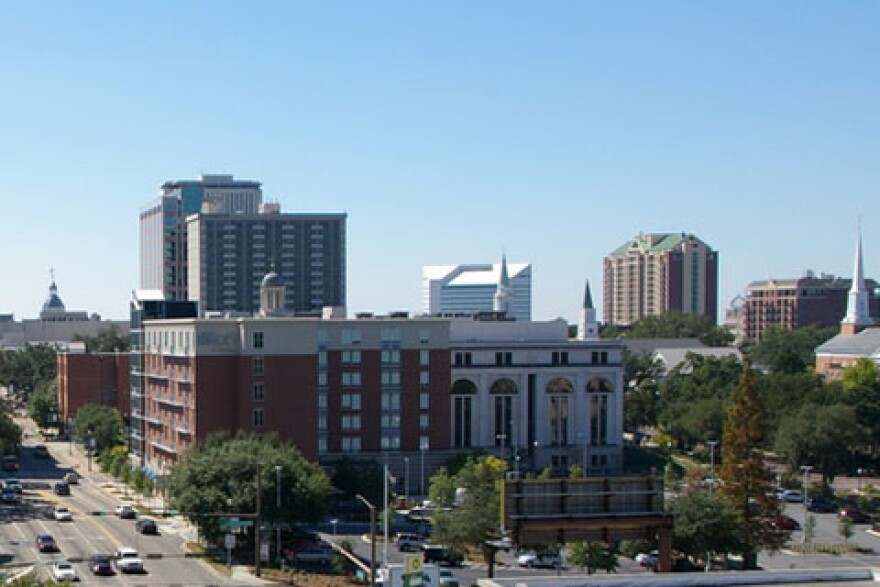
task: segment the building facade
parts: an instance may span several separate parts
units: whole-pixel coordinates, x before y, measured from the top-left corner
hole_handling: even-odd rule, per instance
[[[717,321],[718,269],[718,253],[692,234],[680,233],[641,233],[619,247],[604,259],[604,321],[608,324],[628,326],[646,316],[657,315],[670,312],[704,314],[714,325]]]
[[[757,281],[749,284],[743,308],[743,319],[744,335],[751,340],[760,341],[768,327],[775,326],[792,329],[808,326],[827,327],[839,325],[847,310],[848,295],[854,281],[826,275],[815,276],[809,271],[803,278],[795,279]],[[876,318],[880,309],[880,298],[877,293],[879,284],[873,280],[864,280],[868,305],[868,316]]]
[[[284,309],[293,314],[320,314],[324,306],[346,306],[346,214],[281,214],[277,206],[264,206],[258,214],[198,214],[190,216],[186,222],[189,253],[187,267],[189,299],[199,303],[200,312],[238,312],[253,313],[260,307],[260,284],[263,277],[273,268],[285,285]]]
[[[580,463],[596,474],[615,470],[621,466],[622,410],[622,346],[615,341],[569,340],[565,321],[539,323],[505,320],[493,320],[391,317],[343,319],[272,317],[144,320],[142,330],[143,464],[156,473],[165,473],[194,442],[217,430],[243,430],[259,434],[275,433],[298,446],[307,458],[328,463],[343,456],[377,459],[388,454],[393,469],[419,457],[432,470],[454,453],[483,449],[510,458],[512,467],[564,467]]]
[[[80,353],[65,352],[57,354],[57,392],[59,411],[59,422],[69,427],[79,409],[88,404],[95,404],[113,407],[119,411],[125,422],[129,422],[130,408],[130,366],[128,353]]]
[[[262,202],[262,191],[260,182],[236,180],[232,175],[203,175],[197,180],[168,181],[161,186],[158,198],[146,206],[140,213],[140,285],[142,289],[160,291],[165,298],[173,300],[188,300],[186,217],[202,212],[234,214],[256,214]]]
[[[502,263],[479,265],[474,264],[466,265],[424,266],[422,273],[422,312],[429,315],[472,315],[482,312],[489,312],[495,310],[495,300],[505,267],[508,274],[508,284],[501,286],[506,287],[509,298],[507,315],[517,320],[531,320],[531,264],[515,263],[507,264],[506,259],[502,259]]]

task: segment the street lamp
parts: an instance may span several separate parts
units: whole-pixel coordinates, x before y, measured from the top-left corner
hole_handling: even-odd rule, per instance
[[[715,475],[715,448],[718,444],[718,441],[710,440],[708,443],[710,447],[710,467],[712,483],[712,487],[714,488],[716,484]]]
[[[280,517],[281,503],[281,477],[282,465],[275,465],[276,479],[276,508],[278,511],[277,516]],[[276,554],[280,567],[281,557],[281,527],[276,518]]]
[[[360,494],[356,494],[356,498],[364,504],[370,510],[370,524],[371,546],[370,573],[370,585],[375,587],[376,579],[376,570],[375,566],[376,556],[376,506],[370,502]]]
[[[804,530],[802,538],[803,543],[806,543],[807,539],[807,534],[806,530],[807,526],[808,502],[808,479],[810,472],[814,467],[810,465],[805,465],[800,467],[803,474],[804,502],[804,513],[803,526]]]
[[[423,441],[420,445],[420,497],[424,500],[426,496],[425,487],[425,471],[424,464],[425,452],[427,447]]]
[[[405,456],[404,460],[405,466],[405,499],[406,507],[409,507],[409,458]]]

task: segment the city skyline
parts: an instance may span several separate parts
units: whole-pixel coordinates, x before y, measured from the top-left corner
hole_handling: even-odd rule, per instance
[[[255,6],[196,1],[138,6],[89,3],[10,7],[0,27],[1,70],[7,90],[0,98],[3,184],[0,225],[7,251],[0,258],[0,311],[20,319],[38,316],[54,267],[59,291],[68,308],[122,319],[138,280],[138,213],[166,181],[223,173],[262,182],[266,201],[278,201],[286,212],[347,212],[348,312],[420,311],[422,266],[497,262],[501,254],[533,265],[533,318],[577,321],[585,280],[591,281],[596,307],[602,309],[602,259],[620,243],[643,231],[695,233],[719,253],[719,321],[730,300],[755,280],[798,278],[808,269],[849,278],[860,216],[866,278],[880,276],[880,233],[871,229],[878,219],[880,124],[873,111],[880,95],[876,59],[880,43],[872,29],[880,12],[876,3],[756,3],[707,7],[685,3],[606,5],[566,2],[538,5],[515,2],[419,4],[401,3],[310,5],[269,2]]]

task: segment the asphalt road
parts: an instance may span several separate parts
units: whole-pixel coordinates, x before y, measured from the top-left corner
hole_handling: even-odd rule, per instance
[[[70,457],[68,443],[47,443],[52,457],[40,459],[34,456],[31,439],[22,449],[19,456],[21,467],[19,473],[4,473],[3,477],[15,476],[22,481],[24,492],[20,504],[0,504],[0,561],[6,572],[34,566],[43,577],[49,578],[52,561],[60,559],[82,559],[73,563],[83,584],[172,586],[242,585],[244,581],[223,576],[198,559],[184,557],[184,537],[179,534],[185,525],[179,520],[157,520],[160,534],[156,536],[142,535],[135,531],[135,521],[120,519],[114,515],[114,507],[123,500],[112,494],[108,486],[101,486],[99,474],[90,478],[88,471],[79,485],[71,485],[71,496],[56,496],[52,490],[55,482],[71,469],[62,462]],[[88,561],[94,553],[112,554],[120,546],[134,547],[139,553],[146,567],[143,574],[124,575],[119,573],[111,577],[94,577],[88,569]],[[39,553],[34,539],[41,534],[50,534],[56,539],[60,553]],[[63,504],[73,512],[73,522],[57,522],[52,515],[55,504]]]

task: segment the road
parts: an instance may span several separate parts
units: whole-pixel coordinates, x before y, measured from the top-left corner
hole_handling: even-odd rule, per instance
[[[71,485],[71,496],[58,496],[51,490],[55,483],[75,464],[82,469],[73,449],[66,443],[47,443],[51,458],[34,457],[33,440],[27,440],[19,455],[20,469],[19,473],[2,473],[5,478],[14,476],[21,480],[24,487],[21,504],[0,504],[0,559],[7,571],[34,566],[43,577],[49,578],[51,562],[61,559],[71,559],[83,584],[160,586],[167,585],[242,585],[252,581],[223,576],[198,559],[184,557],[184,538],[181,533],[186,527],[182,520],[157,520],[160,534],[155,536],[141,535],[135,531],[135,521],[120,519],[112,512],[121,499],[113,494],[110,485],[102,482],[103,475],[80,470],[84,477],[78,485]],[[145,573],[136,575],[117,574],[111,577],[95,577],[88,570],[88,561],[94,553],[112,554],[119,546],[131,546],[139,552],[144,562]],[[34,540],[39,534],[51,534],[57,541],[60,553],[39,553]],[[73,522],[56,522],[52,515],[55,504],[63,504],[73,512]]]

